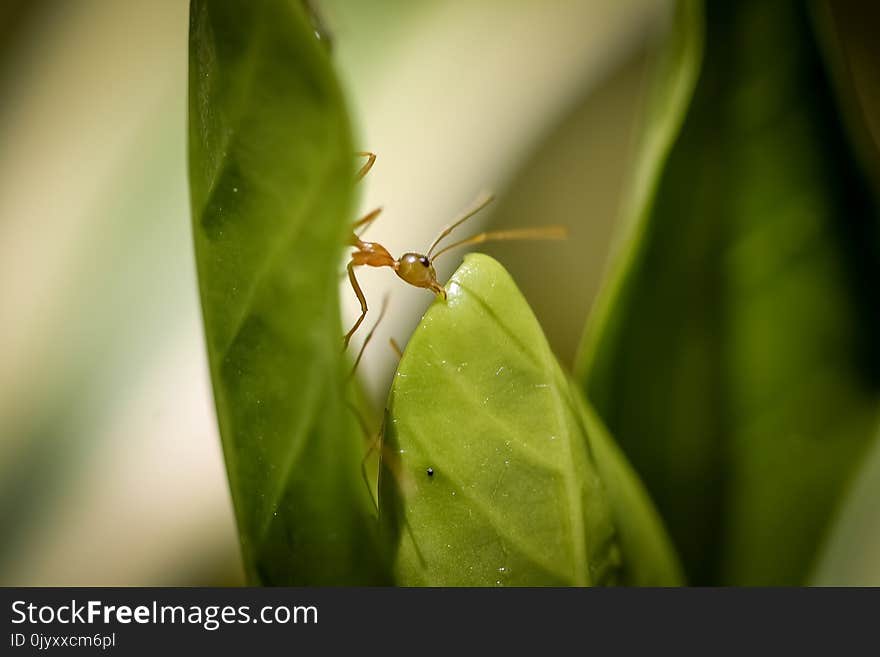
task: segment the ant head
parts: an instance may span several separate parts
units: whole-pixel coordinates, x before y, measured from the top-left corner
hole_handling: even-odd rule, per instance
[[[435,270],[431,261],[427,256],[416,253],[406,253],[398,260],[395,270],[398,276],[411,285],[429,289],[445,299],[446,295],[445,289],[437,281]]]

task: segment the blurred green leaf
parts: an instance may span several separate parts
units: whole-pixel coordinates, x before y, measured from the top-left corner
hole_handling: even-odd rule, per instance
[[[623,557],[621,583],[642,586],[668,586],[682,584],[684,578],[674,549],[662,521],[639,478],[593,408],[585,400],[575,381],[569,376],[570,396],[580,415],[582,433],[588,443],[599,477],[606,492]]]
[[[877,319],[878,243],[874,236],[878,210],[848,145],[810,26],[806,2],[707,2],[681,2],[660,86],[663,93],[647,133],[642,165],[634,185],[629,234],[585,335],[577,370],[589,397],[645,481],[669,527],[693,583],[790,584],[804,582],[846,484],[859,465],[876,428],[880,366]]]
[[[196,0],[191,5],[190,56],[190,173],[194,235],[202,304],[217,413],[249,581],[267,584],[363,584],[383,581],[370,498],[360,476],[361,437],[343,399],[341,345],[337,295],[339,256],[351,221],[353,150],[346,108],[325,51],[315,37],[299,2],[211,2]]]
[[[845,500],[836,516],[834,524],[809,584],[820,586],[880,586],[880,516],[877,512],[877,501],[880,497],[880,433],[879,431],[858,475],[849,487]]]
[[[659,520],[635,477],[557,363],[530,308],[504,268],[486,255],[469,255],[447,285],[448,300],[434,302],[411,338],[397,371],[388,402],[380,493],[380,517],[395,554],[395,576],[402,585],[529,585],[674,584],[679,581],[677,566]]]
[[[834,83],[834,87],[854,146],[862,159],[863,167],[873,179],[875,190],[880,190],[880,46],[876,38],[876,28],[880,21],[880,5],[859,0],[825,0],[817,3],[815,22],[824,47],[823,52]]]

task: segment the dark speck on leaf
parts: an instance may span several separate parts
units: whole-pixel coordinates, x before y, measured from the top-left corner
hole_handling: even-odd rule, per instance
[[[427,475],[430,477],[434,476],[434,472],[433,468],[429,467],[428,467],[426,471]]]

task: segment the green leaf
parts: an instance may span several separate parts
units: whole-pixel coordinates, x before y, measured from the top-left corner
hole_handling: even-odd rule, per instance
[[[214,395],[245,562],[251,582],[269,584],[353,584],[383,582],[369,495],[360,478],[361,438],[345,405],[337,290],[341,249],[350,226],[353,197],[353,147],[345,104],[327,57],[297,2],[211,2],[196,0],[191,4],[189,150],[194,239]]]
[[[875,36],[875,28],[880,20],[880,6],[875,3],[840,2],[817,3],[815,24],[822,43],[824,58],[829,70],[848,133],[862,163],[862,167],[873,181],[875,191],[880,192],[880,66],[876,65],[880,57],[880,47]]]
[[[809,581],[809,585],[824,586],[880,586],[880,516],[877,512],[877,501],[880,497],[880,433],[879,431],[858,475],[853,479],[824,546],[816,568]]]
[[[877,344],[878,209],[847,142],[809,23],[806,2],[709,3],[681,2],[661,83],[669,92],[657,103],[633,191],[629,232],[585,335],[577,370],[589,398],[642,477],[669,527],[693,583],[792,584],[804,582],[846,484],[859,464],[876,428],[880,356]]]
[[[408,343],[390,393],[386,420],[380,493],[380,519],[394,553],[395,576],[402,585],[522,585],[673,584],[679,581],[676,562],[658,519],[640,485],[556,361],[530,308],[506,271],[487,255],[469,255],[447,285],[448,299],[433,303]]]

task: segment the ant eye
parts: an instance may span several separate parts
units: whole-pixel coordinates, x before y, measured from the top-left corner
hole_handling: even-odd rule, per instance
[[[427,267],[431,264],[430,263],[427,257],[423,256],[419,258],[419,262],[424,266]]]

